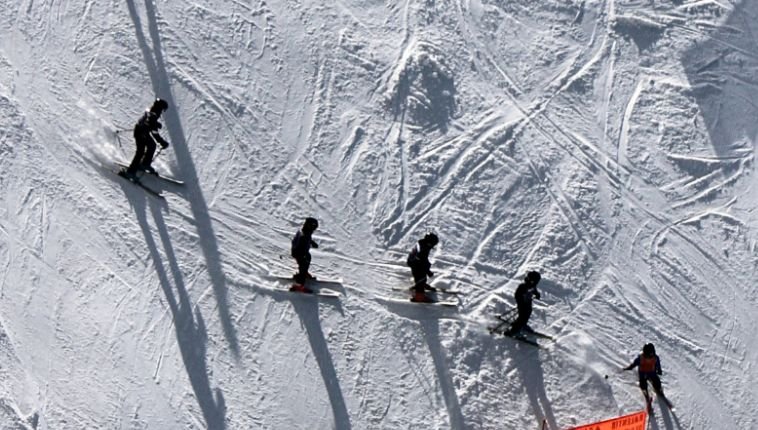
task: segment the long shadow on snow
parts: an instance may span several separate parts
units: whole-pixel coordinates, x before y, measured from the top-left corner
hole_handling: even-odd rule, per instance
[[[225,402],[221,390],[217,388],[214,396],[207,371],[206,355],[207,331],[199,309],[194,315],[192,306],[161,211],[161,205],[151,204],[150,208],[163,246],[167,261],[176,289],[176,294],[172,291],[171,280],[164,267],[161,254],[150,230],[146,212],[146,203],[150,198],[143,194],[135,193],[136,198],[130,198],[161,286],[172,314],[178,346],[193,390],[204,417],[208,429],[221,430],[225,429]]]
[[[463,429],[468,428],[465,424],[465,420],[461,408],[453,380],[452,379],[445,352],[440,342],[439,329],[439,320],[435,319],[429,319],[420,321],[424,333],[424,337],[428,345],[436,370],[438,380],[440,384],[448,413],[450,422],[451,429]]]
[[[453,309],[445,308],[433,308],[429,307],[419,308],[425,306],[408,302],[407,304],[387,301],[382,301],[394,313],[405,318],[418,321],[422,328],[425,340],[429,348],[436,371],[437,376],[448,413],[451,429],[463,429],[467,428],[455,387],[447,361],[447,356],[440,342],[439,327],[439,319],[447,315],[457,313]]]
[[[334,428],[338,430],[351,430],[350,418],[327,343],[322,330],[319,315],[319,303],[335,307],[342,313],[341,305],[338,299],[328,298],[321,298],[291,292],[284,290],[271,290],[263,288],[247,287],[257,293],[266,295],[278,302],[287,301],[291,303],[306,330],[310,344],[318,365],[325,385],[332,409],[334,420]]]
[[[544,384],[544,374],[539,356],[539,350],[536,350],[534,354],[529,353],[529,357],[518,357],[514,358],[515,366],[521,378],[534,412],[535,416],[541,419],[547,419],[550,428],[558,428],[552,408],[551,403],[546,394]],[[530,356],[537,356],[533,361]],[[520,342],[516,340],[510,340],[513,342]]]
[[[217,302],[221,325],[234,357],[239,357],[239,347],[236,332],[230,316],[227,294],[226,278],[223,272],[220,255],[208,208],[200,187],[196,169],[187,145],[177,106],[171,91],[169,75],[163,58],[161,41],[154,3],[149,0],[144,0],[152,46],[152,51],[142,31],[142,24],[133,0],[127,0],[127,5],[135,27],[135,31],[152,84],[154,93],[167,101],[170,107],[164,116],[171,142],[180,168],[181,178],[185,181],[186,195],[189,202],[196,225],[200,244],[207,264],[208,272]]]
[[[707,40],[695,44],[682,56],[682,62],[692,89],[691,93],[696,99],[710,136],[711,142],[718,157],[739,157],[736,151],[754,150],[758,127],[755,117],[758,112],[758,73],[758,5],[757,1],[743,1],[734,5],[734,10],[725,23],[709,35]],[[717,16],[721,13],[721,5],[703,5],[703,8],[716,8],[710,12]]]
[[[664,427],[666,430],[670,430],[681,429],[681,425],[675,415],[668,408],[660,398],[657,398],[658,409],[663,420]],[[657,430],[659,427],[656,419],[656,415],[653,415],[649,418],[651,430]]]

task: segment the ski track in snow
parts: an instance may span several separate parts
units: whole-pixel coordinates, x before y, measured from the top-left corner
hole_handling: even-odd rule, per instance
[[[0,421],[20,429],[99,428],[474,428],[536,428],[543,419],[555,430],[641,409],[643,401],[633,373],[620,373],[645,342],[654,342],[663,361],[665,389],[678,408],[674,414],[656,406],[653,429],[755,427],[756,292],[755,138],[758,9],[750,2],[490,1],[291,2],[200,0],[189,2],[6,2],[0,20],[0,268]],[[130,159],[133,149],[130,127],[155,94],[170,101],[163,132],[173,144],[154,161],[158,170],[185,180],[184,187],[144,179],[167,198],[161,202],[113,174],[112,161]],[[458,311],[379,300],[411,282],[405,253],[430,229],[443,239],[433,254],[436,285],[461,290]],[[312,271],[325,279],[343,278],[339,300],[293,295],[266,275],[293,271],[288,242],[306,215],[319,217]],[[544,274],[531,325],[556,337],[539,348],[488,334],[495,315],[513,306],[512,294],[524,273],[533,268]]]

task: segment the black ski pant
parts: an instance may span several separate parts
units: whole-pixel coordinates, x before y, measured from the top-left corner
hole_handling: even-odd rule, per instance
[[[130,173],[136,173],[140,167],[148,167],[151,165],[156,149],[156,144],[153,138],[149,135],[140,134],[135,132],[134,135],[136,147],[136,151],[133,159],[127,170]]]
[[[296,261],[298,266],[298,272],[295,278],[297,282],[304,284],[308,276],[309,267],[311,262],[311,257],[310,253],[306,253],[301,255],[293,255]]]
[[[427,284],[427,274],[429,269],[428,267],[410,266],[414,280],[414,284],[413,289],[416,292],[423,293]]]
[[[515,321],[512,323],[510,332],[517,333],[526,327],[532,312],[532,306],[530,302],[525,304],[518,304],[518,315]]]
[[[653,388],[658,395],[665,397],[663,393],[662,386],[659,376],[655,374],[639,374],[639,385],[645,395],[646,398],[649,397],[648,390],[648,381],[652,384]]]

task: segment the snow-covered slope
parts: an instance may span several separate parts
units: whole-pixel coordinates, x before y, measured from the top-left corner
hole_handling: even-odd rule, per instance
[[[639,410],[644,406],[633,372],[619,373],[646,342],[654,342],[663,361],[665,390],[678,408],[673,413],[656,404],[652,429],[755,428],[758,405],[756,251],[758,221],[755,164],[758,104],[758,2],[573,0],[335,1],[191,0],[62,1],[0,1],[0,429],[146,428],[536,429],[543,420],[554,430]],[[129,160],[134,151],[130,127],[156,95],[169,101],[163,132],[172,145],[155,160],[158,170],[185,180],[184,187],[144,179],[167,197],[159,201],[113,174],[113,160]],[[342,300],[318,300],[279,291],[267,272],[290,273],[289,240],[306,215],[320,219],[312,272],[326,278],[342,278]],[[434,254],[435,282],[464,290],[457,312],[382,300],[410,282],[404,254],[430,229],[442,238]],[[542,349],[487,334],[496,314],[513,306],[512,294],[525,271],[542,271],[542,300],[532,318],[532,326],[557,338]]]

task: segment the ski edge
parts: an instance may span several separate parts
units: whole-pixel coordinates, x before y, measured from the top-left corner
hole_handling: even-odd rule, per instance
[[[440,307],[453,308],[458,308],[458,302],[450,301],[445,301],[419,302],[415,302],[408,299],[399,298],[382,296],[375,296],[377,299],[389,302],[396,303],[416,305],[436,306]]]
[[[141,188],[149,194],[156,198],[161,200],[165,200],[165,196],[159,192],[144,184],[139,180],[133,180],[121,175],[119,171],[114,172],[117,176],[125,181],[130,183]]]
[[[161,179],[168,182],[178,185],[185,185],[184,181],[169,176],[165,176],[155,173],[155,174],[143,171],[139,171],[146,175],[150,175],[158,179]],[[120,162],[116,162],[116,166],[117,165],[123,168],[128,168],[130,165]]]
[[[326,284],[343,285],[343,280],[339,278],[335,279],[324,279],[316,278],[316,279],[309,280],[313,283],[318,284]],[[293,276],[289,275],[275,274],[270,273],[265,275],[269,278],[275,280],[294,282]]]

